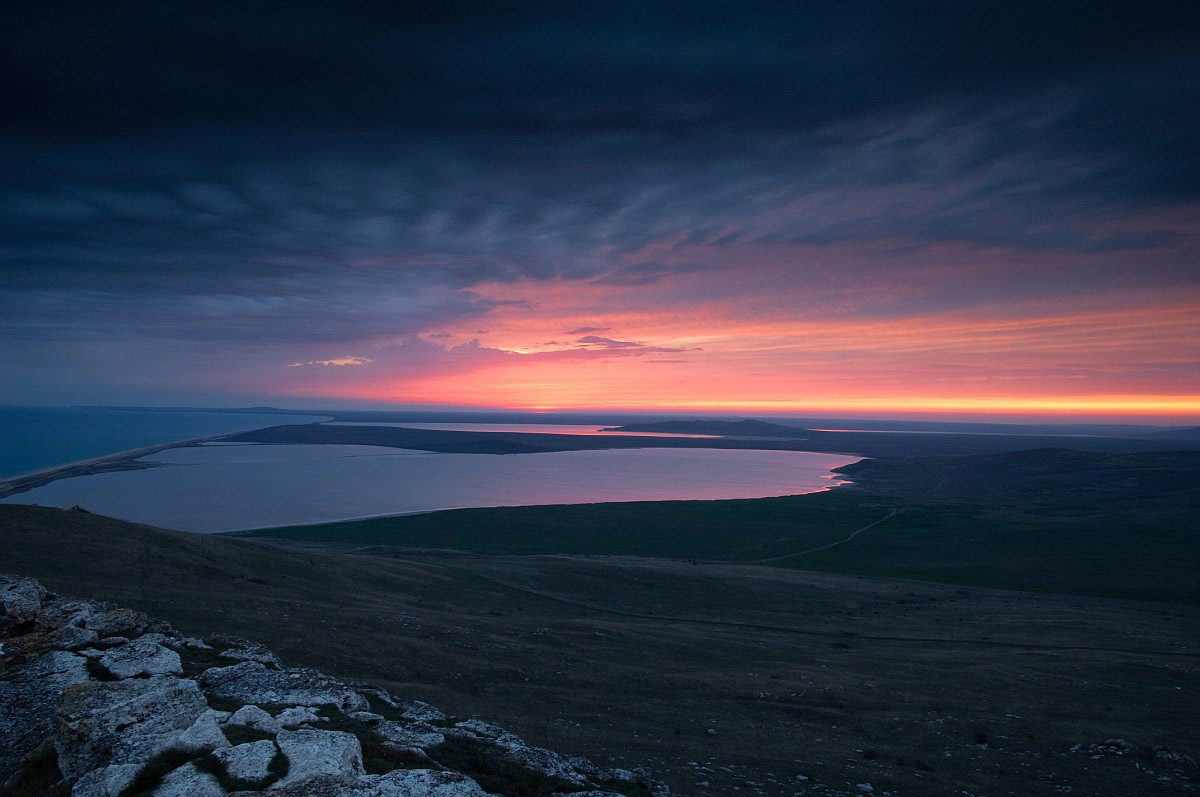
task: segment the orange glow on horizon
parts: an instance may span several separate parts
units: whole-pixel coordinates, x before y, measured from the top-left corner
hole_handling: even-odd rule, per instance
[[[1200,424],[1200,319],[1193,296],[1182,290],[1171,296],[1094,295],[1067,300],[1030,299],[1024,302],[885,317],[870,313],[804,311],[762,286],[737,292],[736,270],[729,269],[730,293],[699,293],[700,275],[684,273],[651,285],[606,285],[558,280],[481,285],[477,291],[498,303],[490,312],[457,326],[431,329],[410,347],[389,340],[378,349],[338,353],[341,368],[288,368],[275,388],[285,395],[381,404],[554,411],[675,412],[881,416],[995,416],[1133,420],[1186,424]]]

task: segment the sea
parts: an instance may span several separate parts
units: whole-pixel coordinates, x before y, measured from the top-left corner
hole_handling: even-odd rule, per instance
[[[326,417],[283,414],[75,407],[38,407],[0,406],[0,480],[133,449],[191,439],[239,432],[283,424],[308,423],[330,419]]]

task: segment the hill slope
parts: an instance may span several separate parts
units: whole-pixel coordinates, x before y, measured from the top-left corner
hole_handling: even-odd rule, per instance
[[[804,789],[831,794],[861,793],[855,784],[908,793],[990,792],[1038,793],[1056,785],[1091,794],[1185,793],[1196,777],[1181,757],[1200,754],[1200,725],[1191,709],[1200,677],[1200,612],[1184,607],[961,588],[768,568],[621,558],[471,556],[442,553],[339,554],[280,548],[258,542],[170,533],[81,513],[0,505],[0,542],[7,569],[36,576],[61,593],[113,600],[167,619],[187,634],[227,633],[263,641],[287,661],[367,683],[456,712],[493,718],[536,745],[586,755],[602,765],[646,765],[678,792],[701,795],[756,789],[773,796]],[[1117,737],[1130,748],[1103,746]]]

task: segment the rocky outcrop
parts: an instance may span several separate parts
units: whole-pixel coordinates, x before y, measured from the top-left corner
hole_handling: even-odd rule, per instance
[[[658,796],[669,792],[640,770],[603,769],[583,759],[531,746],[502,728],[479,720],[451,718],[426,703],[401,700],[379,688],[344,682],[312,670],[286,667],[263,645],[228,637],[193,639],[138,612],[97,602],[70,601],[54,595],[33,580],[0,575],[0,793],[69,795],[75,797],[244,795],[358,797],[481,797],[488,794],[550,794]]]

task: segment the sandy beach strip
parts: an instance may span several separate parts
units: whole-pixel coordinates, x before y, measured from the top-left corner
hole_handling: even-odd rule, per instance
[[[167,449],[184,447],[220,440],[229,435],[222,434],[165,443],[123,451],[24,474],[0,481],[0,500],[47,484],[56,480],[89,475],[111,471],[145,469],[161,466],[155,463],[138,463],[138,459]]]

